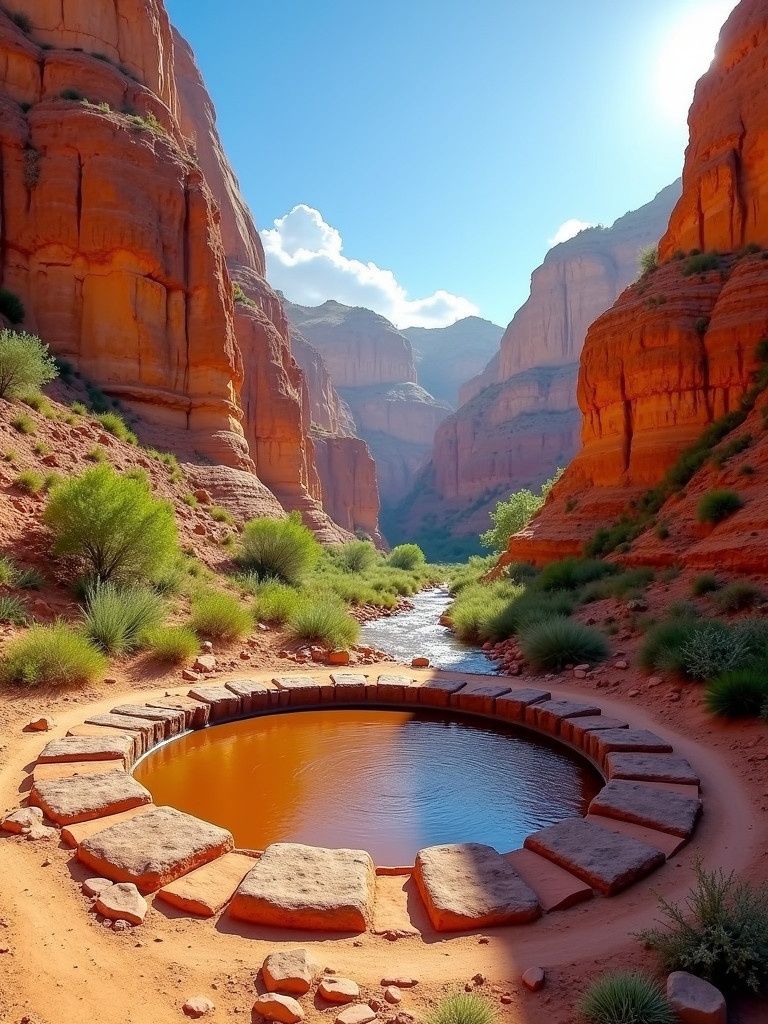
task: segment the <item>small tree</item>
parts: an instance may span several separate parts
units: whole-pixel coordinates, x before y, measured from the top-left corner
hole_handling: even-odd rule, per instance
[[[387,560],[388,564],[393,567],[409,571],[414,570],[425,563],[425,556],[422,550],[418,545],[411,543],[407,543],[396,546],[390,553]]]
[[[120,476],[109,464],[101,464],[53,488],[43,519],[54,533],[54,554],[68,556],[76,560],[84,571],[103,583],[109,580],[126,583],[150,580],[167,569],[168,565],[178,556],[177,535],[172,506],[167,502],[155,499],[145,481]]]
[[[510,537],[525,527],[542,506],[551,489],[563,473],[564,469],[558,468],[554,476],[541,485],[540,492],[536,494],[527,488],[513,493],[507,501],[497,502],[496,508],[488,514],[495,526],[480,536],[480,542],[483,546],[498,552],[506,550]]]
[[[658,244],[650,244],[641,248],[638,252],[637,260],[640,273],[641,276],[645,276],[651,273],[657,269],[659,265],[659,255]]]
[[[27,392],[39,390],[42,386],[59,376],[53,359],[49,356],[47,346],[43,344],[39,338],[26,333],[3,329],[0,333],[0,398],[16,398]]]

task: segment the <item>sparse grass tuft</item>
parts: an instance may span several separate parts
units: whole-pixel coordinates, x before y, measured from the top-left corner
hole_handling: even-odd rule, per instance
[[[208,590],[198,593],[192,600],[191,628],[197,633],[211,637],[226,639],[240,638],[250,632],[254,623],[252,612],[235,597],[222,591]]]
[[[714,525],[719,523],[743,507],[744,502],[737,492],[727,489],[711,490],[701,498],[697,507],[697,520],[701,523],[706,523]]]
[[[604,660],[608,653],[608,645],[604,636],[599,632],[574,620],[557,617],[552,617],[529,625],[520,633],[521,647],[527,661],[538,671],[559,671],[567,664],[587,663],[592,664]]]
[[[26,624],[27,618],[27,614],[25,606],[22,601],[15,597],[6,595],[0,595],[0,623],[15,625],[22,625]]]
[[[36,431],[36,425],[34,420],[27,413],[21,413],[14,416],[10,421],[11,426],[20,433],[26,435],[33,435]]]
[[[584,994],[579,1004],[580,1017],[589,1024],[674,1024],[676,1015],[661,989],[651,977],[638,972],[616,971],[605,975],[591,984]]]
[[[722,717],[735,718],[757,717],[768,700],[768,664],[764,663],[724,673],[709,681],[705,694],[705,705],[711,713]]]
[[[31,494],[36,494],[40,492],[44,489],[45,479],[41,473],[33,469],[27,469],[19,473],[14,482],[16,487]]]
[[[496,1012],[491,1002],[485,998],[474,993],[465,993],[461,992],[448,995],[443,998],[427,1018],[427,1024],[494,1024],[497,1019]]]
[[[163,618],[163,601],[152,589],[139,587],[120,588],[110,582],[90,587],[86,593],[84,632],[89,639],[106,653],[117,654],[134,651],[141,646],[144,632],[157,626]]]
[[[731,583],[718,592],[713,600],[719,611],[727,613],[743,610],[752,607],[762,599],[762,592],[758,586],[747,580],[742,580]]]
[[[34,625],[8,645],[0,662],[0,678],[9,683],[28,689],[39,687],[66,688],[91,681],[106,670],[108,662],[105,656],[80,633],[63,623],[58,622],[52,625]]]
[[[715,574],[710,573],[708,574],[703,574],[694,579],[691,585],[691,595],[697,597],[712,593],[720,589],[721,584]]]
[[[200,649],[200,643],[196,633],[190,626],[159,626],[149,630],[145,633],[143,639],[144,645],[154,658],[160,661],[177,664],[190,660],[198,654]]]
[[[101,425],[105,431],[121,440],[134,445],[138,443],[136,435],[129,429],[121,415],[115,412],[108,412],[98,413],[95,418]]]

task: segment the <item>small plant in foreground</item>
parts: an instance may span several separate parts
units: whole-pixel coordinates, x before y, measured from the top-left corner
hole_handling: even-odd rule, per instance
[[[22,625],[26,623],[27,619],[26,609],[23,603],[17,598],[10,596],[0,595],[0,623],[16,625]]]
[[[416,544],[409,543],[396,546],[390,553],[387,559],[388,565],[397,568],[409,571],[417,568],[423,564],[426,560],[422,549]]]
[[[97,414],[95,418],[100,423],[104,430],[119,439],[131,444],[137,444],[137,436],[129,429],[124,420],[118,413],[109,411]]]
[[[716,525],[743,507],[744,503],[742,498],[735,491],[726,489],[708,491],[700,500],[697,506],[697,522]]]
[[[136,650],[142,645],[143,633],[158,625],[163,615],[163,601],[152,589],[136,587],[122,589],[111,583],[102,583],[89,588],[86,593],[84,632],[86,636],[106,653],[122,653]]]
[[[197,498],[191,492],[187,492],[182,499],[184,503],[190,507],[196,507],[199,503]]]
[[[705,705],[712,714],[730,718],[758,717],[768,699],[768,664],[764,663],[723,673],[710,681],[705,691]]]
[[[427,1019],[428,1024],[494,1024],[497,1018],[493,1005],[485,998],[474,993],[462,993],[449,994],[443,998],[429,1015]]]
[[[750,608],[762,598],[762,593],[759,587],[747,580],[733,582],[721,590],[713,600],[719,610],[723,612],[733,612]]]
[[[153,657],[160,661],[177,664],[189,660],[198,654],[200,647],[198,636],[190,626],[159,626],[149,630],[144,635],[144,644]]]
[[[191,627],[197,633],[217,638],[228,639],[241,638],[253,629],[253,614],[236,597],[221,591],[210,590],[201,592],[193,598],[191,606]]]
[[[64,623],[58,622],[52,625],[35,625],[11,642],[5,649],[4,656],[0,661],[0,679],[24,688],[45,687],[64,688],[91,681],[106,670],[108,663],[107,658],[83,636]]]
[[[16,487],[31,494],[36,494],[43,490],[45,482],[43,475],[34,469],[27,469],[19,473],[14,482]]]
[[[293,638],[310,642],[321,643],[331,649],[344,649],[355,643],[359,635],[359,623],[349,615],[341,604],[334,604],[326,595],[314,601],[302,602],[287,621],[287,631]]]
[[[300,516],[292,512],[286,520],[276,520],[263,517],[252,520],[245,525],[242,536],[238,562],[248,571],[256,573],[261,579],[272,578],[293,585],[299,585],[307,574],[319,561],[322,549],[310,530],[301,523]]]
[[[716,575],[712,574],[703,574],[694,579],[691,585],[691,595],[697,597],[719,590],[721,585]]]
[[[580,1016],[589,1024],[674,1024],[676,1017],[674,1011],[656,982],[650,977],[639,972],[617,971],[605,975],[593,983],[584,994],[579,1004]]]
[[[18,589],[39,590],[46,582],[46,578],[39,572],[32,568],[25,568],[16,570],[13,582]]]
[[[11,426],[20,433],[26,435],[33,435],[36,431],[35,421],[26,413],[21,413],[14,416],[10,422]]]
[[[604,636],[597,631],[574,620],[557,617],[553,617],[532,624],[524,629],[521,635],[521,647],[527,661],[538,671],[560,671],[566,664],[593,663],[604,660],[608,653],[608,645]]]
[[[685,674],[694,679],[707,679],[719,673],[744,666],[752,659],[752,653],[749,638],[737,630],[731,629],[723,623],[714,621],[695,622],[688,638],[679,646],[680,667]]]
[[[768,883],[755,887],[741,880],[732,872],[726,875],[722,870],[706,872],[700,860],[694,865],[696,883],[687,896],[685,908],[660,898],[659,903],[664,919],[658,927],[640,933],[638,938],[661,955],[663,966],[668,970],[683,970],[704,978],[720,988],[734,992],[762,992],[768,988]]]

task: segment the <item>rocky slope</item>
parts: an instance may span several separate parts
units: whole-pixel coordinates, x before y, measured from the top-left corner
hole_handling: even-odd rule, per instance
[[[455,408],[460,404],[460,391],[466,383],[480,373],[496,352],[503,333],[503,328],[487,320],[472,315],[444,328],[431,328],[411,327],[403,329],[401,333],[411,341],[419,383],[437,399]]]
[[[532,274],[530,298],[518,311],[502,336],[500,348],[483,371],[461,389],[462,406],[438,428],[431,460],[400,517],[405,530],[432,546],[436,533],[444,544],[446,531],[452,535],[450,554],[459,556],[472,550],[478,533],[490,525],[487,514],[497,500],[522,487],[537,487],[571,459],[578,447],[580,420],[576,397],[579,356],[589,324],[610,306],[625,286],[637,276],[637,250],[659,240],[681,188],[675,182],[639,210],[628,213],[609,228],[591,228],[550,250],[541,266]]]
[[[319,353],[335,388],[352,417],[353,429],[367,444],[374,458],[382,503],[391,506],[406,494],[429,454],[435,430],[450,411],[446,403],[439,401],[418,384],[412,349],[408,338],[383,317],[363,307],[352,307],[330,300],[318,307],[305,307],[290,303],[285,304],[292,327]]]
[[[724,25],[712,68],[698,83],[689,118],[691,135],[683,177],[683,191],[660,245],[660,267],[623,293],[614,306],[588,332],[580,367],[578,395],[583,418],[581,449],[537,520],[511,544],[512,556],[541,561],[578,550],[598,525],[609,522],[648,486],[656,484],[684,447],[696,439],[707,425],[738,407],[756,368],[756,344],[768,335],[768,263],[761,249],[768,245],[768,159],[763,143],[768,127],[768,85],[763,72],[768,56],[768,1],[743,0]],[[749,521],[748,561],[753,560],[767,526],[754,495],[745,510],[713,533],[724,538]],[[673,519],[691,512],[682,498],[662,510],[661,516]],[[719,545],[709,540],[704,561],[714,558]],[[700,473],[689,491],[695,493],[703,478]],[[752,435],[761,430],[762,419],[756,417]],[[709,256],[690,255],[703,248]],[[646,538],[643,549],[655,546]]]
[[[140,417],[139,430],[145,440],[175,450],[204,476],[210,462],[244,472],[236,489],[253,508],[267,485],[285,508],[297,508],[325,540],[340,540],[346,535],[325,513],[310,433],[309,400],[303,375],[291,356],[287,325],[278,299],[265,282],[262,246],[219,141],[213,108],[187,45],[173,31],[160,0],[120,0],[96,6],[83,0],[19,0],[15,22],[0,11],[0,151],[2,178],[0,272],[3,287],[19,295],[26,308],[25,328],[41,335],[53,348]],[[239,281],[248,302],[233,304],[231,279]],[[369,490],[360,501],[368,510],[376,500]]]

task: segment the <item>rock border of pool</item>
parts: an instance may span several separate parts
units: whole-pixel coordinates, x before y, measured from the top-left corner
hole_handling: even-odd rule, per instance
[[[359,672],[260,673],[261,679],[232,678],[137,704],[116,705],[109,713],[89,716],[65,736],[48,742],[32,767],[29,801],[60,828],[63,841],[75,849],[77,860],[114,884],[130,883],[191,915],[210,917],[222,912],[252,924],[342,933],[392,931],[376,925],[375,906],[377,878],[393,874],[412,875],[432,926],[438,932],[463,931],[528,921],[599,895],[612,896],[658,868],[690,839],[702,807],[697,773],[662,737],[606,715],[593,703],[554,699],[548,690],[488,684],[488,676],[459,678],[435,669],[421,680],[405,669],[371,678]],[[235,851],[232,834],[177,810],[153,807],[150,793],[129,774],[134,762],[151,748],[184,731],[282,710],[365,705],[394,709],[437,708],[509,722],[552,737],[590,759],[606,781],[584,818],[573,818],[531,834],[520,849],[504,854],[478,844],[453,844],[420,851],[413,866],[376,869],[365,851],[333,851],[291,844],[274,844],[263,853]],[[402,934],[419,934],[406,926]]]

